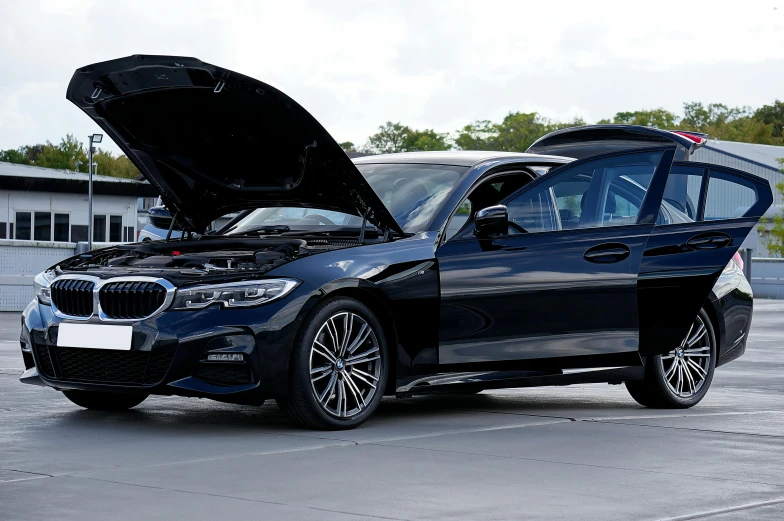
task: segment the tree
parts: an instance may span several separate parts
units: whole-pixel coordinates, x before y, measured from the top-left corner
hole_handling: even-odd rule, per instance
[[[675,114],[662,108],[648,110],[641,110],[630,112],[617,112],[612,121],[608,120],[601,120],[599,124],[609,124],[607,123],[638,125],[663,129],[674,129],[678,128],[679,117]]]
[[[88,172],[88,161],[87,152],[82,143],[73,136],[68,134],[57,146],[48,141],[44,144],[25,146],[0,152],[0,161],[82,172]],[[109,151],[98,149],[93,155],[93,161],[98,164],[100,174],[126,178],[136,178],[141,174],[126,155],[115,156]]]
[[[767,236],[763,239],[763,243],[771,256],[778,257],[784,257],[784,210],[779,215],[775,215],[772,220],[773,225],[771,229],[767,231]],[[781,182],[776,185],[777,190],[784,196],[784,182]],[[784,157],[777,160],[780,165],[779,172],[784,173]],[[761,226],[759,231],[766,232],[765,228]]]
[[[479,120],[465,126],[460,130],[458,130],[458,134],[454,141],[458,148],[465,150],[492,150],[494,141],[497,135],[496,127],[490,120]]]
[[[47,141],[38,155],[34,163],[37,166],[60,169],[86,171],[88,162],[87,155],[80,142],[72,135],[69,134],[57,146]]]
[[[347,141],[339,144],[339,145],[346,153],[350,153],[357,152],[357,150],[353,142]]]
[[[399,123],[388,122],[379,127],[379,131],[368,139],[370,149],[378,153],[390,153],[420,151],[445,150],[451,149],[451,145],[447,141],[448,133],[438,133],[431,129],[419,130],[414,130]]]
[[[681,127],[685,130],[695,130],[709,134],[713,138],[730,141],[739,141],[752,143],[775,144],[774,125],[757,118],[750,107],[729,107],[723,104],[715,103],[704,105],[699,102],[684,103],[684,117],[681,121]]]
[[[584,119],[578,118],[568,122],[560,122],[552,120],[535,113],[510,112],[501,123],[493,123],[487,120],[479,120],[460,129],[454,143],[463,150],[490,150],[524,152],[540,137],[555,130],[571,127],[585,125]]]
[[[25,164],[25,154],[22,148],[18,149],[11,149],[0,151],[0,161],[4,162],[20,164]]]
[[[773,136],[779,140],[784,139],[784,102],[777,100],[776,99],[772,105],[765,105],[755,111],[754,118],[761,121],[765,124],[772,125],[773,131]]]

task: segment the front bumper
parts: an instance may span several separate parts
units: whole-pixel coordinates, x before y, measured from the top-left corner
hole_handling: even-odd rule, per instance
[[[20,380],[26,383],[49,386],[59,390],[83,390],[113,392],[125,392],[202,397],[237,403],[258,403],[265,399],[286,394],[288,369],[292,346],[303,317],[320,296],[320,291],[303,282],[285,298],[254,308],[222,309],[216,306],[196,311],[166,311],[151,318],[131,323],[133,330],[131,351],[69,348],[56,345],[60,323],[70,321],[56,316],[51,307],[32,301],[23,312],[20,341],[26,369]],[[242,354],[243,362],[207,361],[207,353]],[[96,317],[78,323],[107,324]]]

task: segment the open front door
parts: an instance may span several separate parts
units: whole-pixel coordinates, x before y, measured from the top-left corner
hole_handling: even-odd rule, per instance
[[[680,344],[722,271],[772,202],[772,195],[769,183],[765,180],[738,170],[692,162],[675,162],[666,180],[660,177],[652,180],[648,195],[653,200],[662,201],[654,228],[649,237],[641,262],[638,283],[638,301],[640,332],[640,350],[643,355],[664,354]]]

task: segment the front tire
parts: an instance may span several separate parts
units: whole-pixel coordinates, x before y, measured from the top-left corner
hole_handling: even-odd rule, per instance
[[[646,364],[644,380],[626,382],[626,387],[633,398],[641,405],[652,408],[679,409],[689,408],[700,402],[708,391],[714,374],[717,351],[716,335],[709,316],[703,308],[696,318],[681,345],[664,355],[651,356]]]
[[[387,382],[388,351],[382,328],[379,321],[368,307],[354,299],[340,297],[323,302],[313,311],[306,321],[307,326],[300,333],[295,343],[290,370],[289,392],[287,398],[278,400],[278,404],[297,422],[309,428],[328,430],[350,429],[359,426],[371,416],[380,403]]]
[[[90,391],[73,390],[75,391],[63,391],[64,396],[75,404],[84,408],[92,410],[115,411],[120,411],[132,408],[142,403],[149,396],[146,394],[132,394]]]

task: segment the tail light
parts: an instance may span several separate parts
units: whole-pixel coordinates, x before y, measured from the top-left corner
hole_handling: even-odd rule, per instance
[[[672,133],[679,135],[688,139],[699,145],[704,144],[707,140],[707,135],[703,134],[681,131],[672,131]]]
[[[733,256],[732,261],[738,266],[741,271],[743,271],[744,267],[744,263],[741,256],[740,256],[739,252],[736,252]]]

